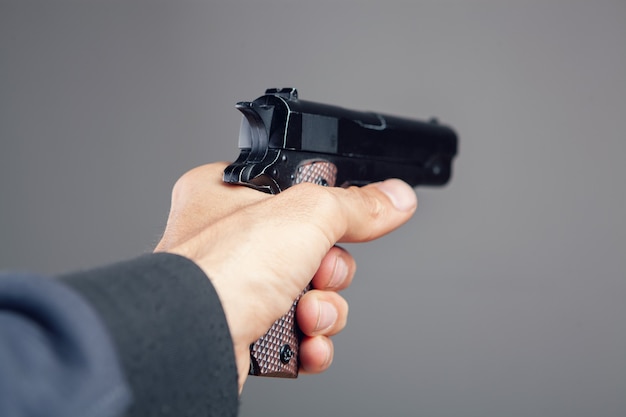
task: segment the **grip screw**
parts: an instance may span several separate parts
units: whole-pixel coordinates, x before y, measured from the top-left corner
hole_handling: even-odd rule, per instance
[[[293,358],[294,354],[294,353],[289,344],[285,344],[281,347],[280,352],[280,359],[283,364],[287,364]]]

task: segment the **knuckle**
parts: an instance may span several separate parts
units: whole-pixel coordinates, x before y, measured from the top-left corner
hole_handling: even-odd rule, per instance
[[[370,220],[375,221],[379,219],[384,217],[387,211],[385,204],[381,200],[357,187],[350,187],[349,189],[353,194],[354,197],[358,202],[364,209],[365,214],[370,217]]]
[[[304,218],[308,219],[308,224],[312,226],[316,231],[321,233],[328,241],[329,247],[334,244],[337,236],[341,236],[346,226],[342,214],[344,210],[342,206],[341,199],[329,188],[309,183],[302,183],[293,186],[283,193],[283,197],[292,199],[291,207],[297,207],[298,212],[293,215],[300,221]]]
[[[172,190],[172,198],[183,198],[188,196],[217,178],[220,178],[226,163],[222,162],[198,166],[184,173],[175,183]]]
[[[340,202],[336,195],[327,188],[317,185],[309,183],[301,183],[291,188],[297,194],[297,198],[304,203],[305,206],[315,213],[319,213],[323,216],[327,216],[340,210]]]
[[[192,187],[192,185],[196,176],[196,169],[188,171],[180,177],[176,181],[172,189],[172,201],[178,201],[186,195],[187,195]]]

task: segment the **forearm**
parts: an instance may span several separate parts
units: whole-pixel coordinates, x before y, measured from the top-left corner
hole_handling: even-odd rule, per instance
[[[236,369],[232,341],[219,299],[206,275],[192,262],[180,256],[162,253],[149,255],[133,260],[91,271],[61,277],[61,281],[80,293],[96,309],[110,331],[132,391],[133,401],[128,414],[137,416],[182,415],[224,416],[236,414],[238,402]]]

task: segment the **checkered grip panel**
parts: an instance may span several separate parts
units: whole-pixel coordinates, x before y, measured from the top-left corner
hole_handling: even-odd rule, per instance
[[[294,184],[305,182],[308,182],[326,186],[335,186],[337,170],[336,166],[334,164],[324,161],[310,161],[301,164],[298,166]]]
[[[294,302],[288,312],[276,321],[264,336],[251,345],[251,363],[250,374],[265,376],[289,378],[295,378],[298,374],[299,363],[298,359],[300,334],[295,317],[296,306],[299,299],[309,288],[308,286]]]
[[[310,284],[294,302],[288,312],[274,323],[267,333],[250,346],[251,360],[250,375],[292,378],[297,377],[299,368],[299,343],[301,335],[297,325],[295,315],[297,304],[301,296],[310,289]],[[294,180],[294,184],[309,182],[326,186],[335,186],[337,169],[334,164],[324,161],[308,161],[299,165]]]

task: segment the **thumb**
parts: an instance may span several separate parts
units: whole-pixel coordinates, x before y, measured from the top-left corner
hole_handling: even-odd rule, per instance
[[[315,224],[326,236],[331,245],[337,242],[363,242],[373,240],[394,230],[409,220],[417,208],[417,198],[413,188],[403,181],[398,179],[390,179],[382,182],[373,183],[363,187],[340,188],[336,187],[321,187],[309,184],[300,184],[289,189],[282,193],[284,198],[294,198],[293,208],[303,204],[303,199],[308,199],[312,211],[307,219]]]
[[[350,200],[347,207],[348,211],[347,216],[348,222],[345,233],[339,240],[345,242],[359,242],[372,240],[382,236],[396,229],[411,218],[417,207],[417,197],[413,188],[403,181],[396,179],[390,179],[383,182],[371,184],[358,190],[360,191],[358,198],[363,204],[358,204]]]

